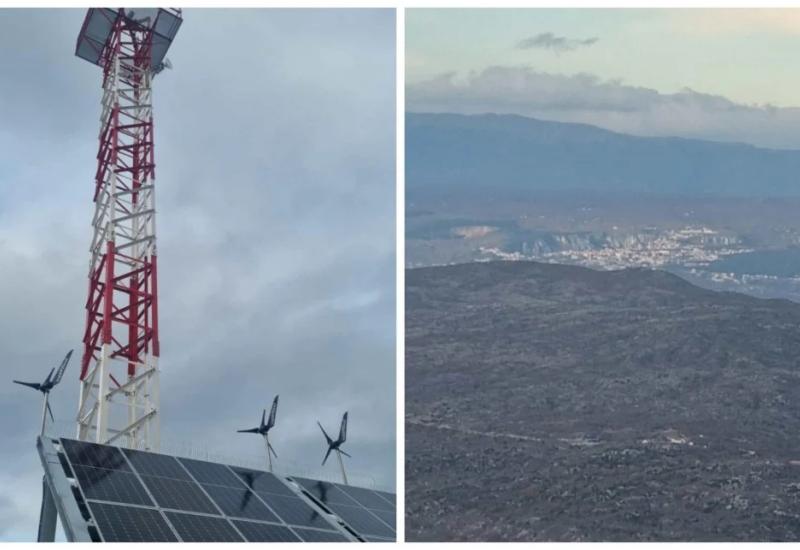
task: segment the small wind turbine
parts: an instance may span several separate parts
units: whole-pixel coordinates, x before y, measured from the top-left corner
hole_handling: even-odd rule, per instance
[[[41,383],[35,383],[13,380],[14,383],[26,386],[41,392],[44,396],[42,416],[41,431],[40,435],[44,435],[47,414],[49,413],[52,422],[54,419],[53,414],[49,404],[49,393],[61,380],[71,356],[73,350],[70,350],[66,355],[58,368],[52,369],[45,380]]]
[[[336,451],[337,456],[340,466],[343,479],[345,485],[348,485],[347,478],[341,456],[343,454],[346,456],[351,458],[351,456],[340,448],[346,439],[347,428],[348,412],[345,412],[342,418],[338,439],[334,440],[327,434],[319,421],[318,424],[328,444],[328,448],[322,463],[324,465],[332,451]]]
[[[273,454],[277,459],[277,454],[274,450],[269,442],[268,433],[271,428],[274,427],[275,423],[279,396],[277,394],[273,401],[269,418],[265,424],[266,410],[263,411],[260,426],[250,429],[242,430],[238,430],[238,433],[256,433],[262,435],[265,441],[266,452],[268,460],[269,471],[273,472],[272,457]]]

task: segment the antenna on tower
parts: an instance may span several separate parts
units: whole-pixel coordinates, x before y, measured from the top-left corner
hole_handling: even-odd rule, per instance
[[[342,418],[338,437],[335,441],[330,437],[324,429],[319,421],[317,422],[328,444],[328,448],[322,463],[324,465],[332,451],[335,451],[339,462],[343,479],[345,485],[349,485],[341,456],[343,454],[348,457],[352,458],[349,454],[342,450],[341,446],[346,440],[348,412],[345,412]]]
[[[169,58],[164,58],[163,62],[162,62],[157,66],[153,69],[153,73],[155,74],[159,74],[165,69],[169,69],[170,71],[173,67],[173,65]]]
[[[74,350],[70,350],[63,359],[59,367],[52,369],[44,381],[40,383],[23,382],[17,380],[13,380],[14,383],[26,386],[36,390],[42,393],[44,397],[40,435],[44,435],[47,413],[54,423],[54,417],[49,404],[49,393],[61,380]]]
[[[239,433],[255,433],[263,436],[264,438],[269,470],[271,472],[273,471],[272,456],[273,454],[277,459],[277,454],[274,450],[269,441],[269,431],[275,424],[279,397],[277,394],[273,401],[270,414],[268,419],[265,423],[266,413],[266,409],[263,411],[260,425],[254,428],[236,431]]]

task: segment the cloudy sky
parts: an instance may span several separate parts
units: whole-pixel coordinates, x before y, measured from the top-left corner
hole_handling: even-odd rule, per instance
[[[800,72],[793,69],[800,44],[800,9],[657,10],[579,9],[416,9],[406,13],[406,62],[408,110],[421,112],[510,113],[553,120],[583,122],[637,135],[671,135],[743,142],[775,148],[800,148]]]
[[[394,16],[392,11],[186,10],[184,24],[169,55],[174,67],[155,78],[155,97],[162,389],[162,439],[165,448],[190,448],[243,459],[262,459],[260,440],[234,431],[256,425],[275,393],[282,398],[272,442],[285,469],[336,475],[336,461],[319,468],[325,447],[316,419],[335,430],[343,410],[350,410],[348,469],[353,479],[393,489],[395,472],[395,240],[394,167],[395,147]],[[78,357],[83,327],[94,168],[99,121],[100,69],[72,56],[84,10],[5,10],[0,10],[0,268],[0,346],[6,383],[0,384],[0,426],[5,440],[0,449],[0,540],[29,540],[35,536],[39,508],[41,468],[34,446],[40,411],[40,398],[9,380],[39,380],[73,347]],[[58,431],[73,434],[78,397],[78,361],[74,361],[52,399]]]

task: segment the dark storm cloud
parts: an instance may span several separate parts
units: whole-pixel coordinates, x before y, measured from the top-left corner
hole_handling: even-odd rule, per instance
[[[559,54],[566,52],[573,51],[581,47],[588,47],[598,42],[599,38],[595,37],[584,39],[572,39],[562,36],[558,36],[551,32],[544,32],[519,41],[515,46],[519,49],[540,49],[549,50]]]
[[[676,136],[750,143],[764,147],[783,148],[800,148],[800,108],[780,108],[768,105],[743,105],[724,97],[685,89],[677,93],[668,94],[652,89],[630,85],[617,80],[605,80],[587,73],[567,75],[540,72],[528,67],[493,66],[460,78],[456,73],[448,73],[429,80],[407,85],[407,110],[419,112],[450,112],[466,114],[487,113],[514,114],[558,121],[586,123],[621,132],[650,136]]]
[[[389,10],[186,10],[184,23],[169,56],[175,68],[157,76],[154,91],[156,142],[161,351],[162,435],[165,450],[195,450],[233,459],[263,460],[260,441],[234,430],[254,426],[275,393],[282,395],[273,444],[281,465],[291,471],[336,476],[335,462],[320,468],[325,445],[316,420],[335,431],[343,411],[350,410],[348,473],[355,479],[391,488],[394,484],[395,421],[394,20]],[[90,232],[92,181],[100,100],[99,69],[72,56],[84,10],[4,10],[0,22],[0,222],[0,349],[4,350],[5,378],[40,378],[70,347],[80,348]],[[0,451],[0,462],[10,465],[0,476],[11,503],[0,505],[0,526],[14,518],[15,527],[0,535],[8,540],[35,536],[41,469],[33,446],[40,405],[38,397],[10,384],[0,384],[2,427],[7,444]],[[76,361],[52,401],[60,432],[73,433],[78,391]]]

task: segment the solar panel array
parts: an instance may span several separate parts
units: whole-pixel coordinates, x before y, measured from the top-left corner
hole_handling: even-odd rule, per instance
[[[366,540],[375,541],[396,541],[396,511],[395,496],[391,493],[304,478],[292,478],[305,489],[319,502],[337,515]]]
[[[330,509],[354,532],[364,540],[395,541],[394,519],[395,515],[394,494],[298,478],[297,482],[316,499],[317,503],[272,473],[185,458],[120,448],[67,439],[60,439],[72,476],[77,482],[76,494],[104,542],[166,541],[209,542],[343,542],[351,540],[344,534],[348,529],[337,526],[335,518],[324,514]]]

